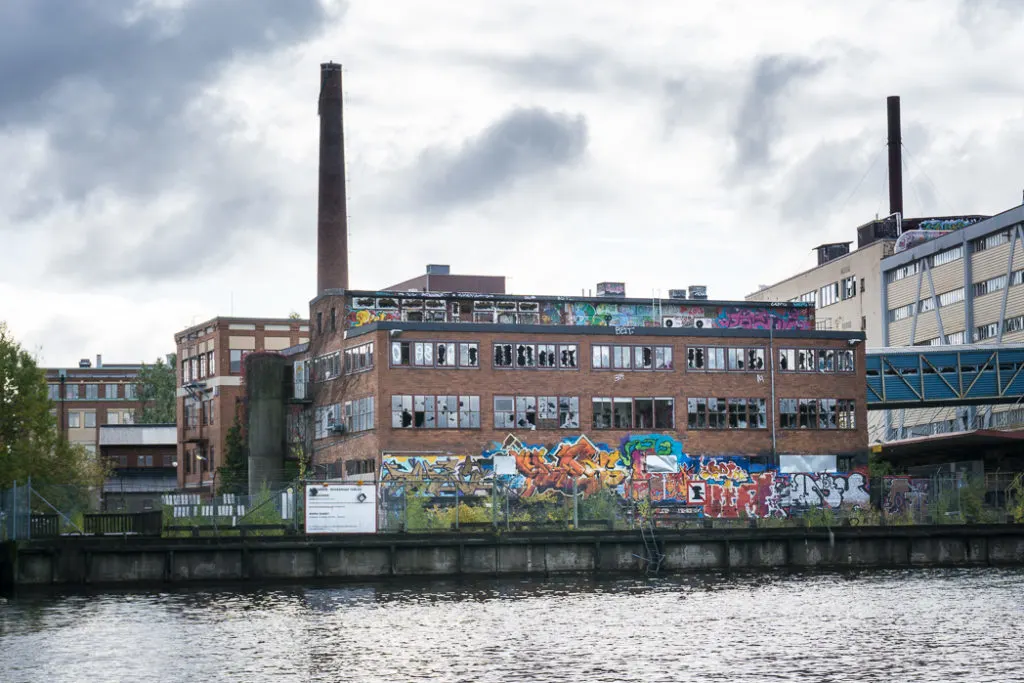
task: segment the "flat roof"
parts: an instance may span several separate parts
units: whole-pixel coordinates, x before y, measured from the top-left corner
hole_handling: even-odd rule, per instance
[[[180,337],[190,335],[193,331],[220,324],[288,324],[309,325],[309,318],[274,318],[252,317],[233,317],[217,316],[206,321],[188,327],[174,334],[175,340],[178,341]]]
[[[589,325],[554,325],[430,322],[378,321],[345,330],[345,339],[357,337],[380,330],[444,332],[475,332],[544,335],[595,335],[614,336],[626,343],[632,338],[643,336],[674,337],[740,338],[745,337],[792,339],[845,340],[860,343],[866,339],[866,333],[862,331],[790,330],[772,330],[756,328],[721,328],[627,327],[631,332],[624,334],[621,327]]]
[[[881,239],[832,259],[823,264],[817,265],[785,278],[747,295],[744,301],[747,303],[758,303],[757,299],[752,301],[749,297],[755,296],[760,293],[804,276],[815,271],[851,258],[861,255],[866,255],[871,249],[877,249],[879,245],[889,244],[893,244],[897,241],[894,239]],[[884,256],[879,256],[879,261],[883,260]]]

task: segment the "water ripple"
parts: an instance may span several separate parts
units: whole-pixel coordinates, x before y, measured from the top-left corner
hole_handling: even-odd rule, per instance
[[[23,597],[0,604],[0,681],[133,681],[138,680],[393,681],[702,681],[1007,681],[1024,679],[1020,642],[1024,642],[1024,570],[977,569],[867,572],[847,574],[696,575],[676,578],[605,580],[570,578],[555,580],[447,582],[257,589],[187,590],[143,594],[120,592]]]

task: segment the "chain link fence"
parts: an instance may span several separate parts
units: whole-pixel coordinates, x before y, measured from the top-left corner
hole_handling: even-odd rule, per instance
[[[855,492],[848,477],[821,475],[760,480],[744,483],[695,481],[653,477],[637,483],[627,479],[610,488],[582,476],[536,492],[512,476],[475,481],[405,478],[370,482],[377,490],[377,528],[379,532],[421,533],[491,531],[634,529],[649,531],[660,529],[861,525],[865,526],[985,523],[1024,523],[1024,473],[977,473],[963,472],[928,476],[898,475],[865,479]],[[216,496],[192,492],[163,494],[149,513],[105,513],[99,489],[22,484],[0,490],[0,541],[95,533],[156,534],[173,537],[304,534],[306,486],[323,478],[275,482],[254,494],[227,493]],[[333,479],[329,485],[354,484]]]

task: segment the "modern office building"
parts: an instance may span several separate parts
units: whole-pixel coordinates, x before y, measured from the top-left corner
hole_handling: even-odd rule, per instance
[[[83,446],[92,453],[97,453],[100,446],[100,426],[132,424],[141,406],[137,399],[137,376],[142,364],[105,364],[101,355],[96,355],[95,366],[90,359],[82,359],[77,367],[63,368],[45,368],[49,397],[54,404],[53,411],[61,434],[72,443]]]
[[[309,322],[299,319],[218,317],[186,329],[175,335],[178,362],[177,373],[177,475],[179,486],[184,489],[214,490],[216,469],[223,463],[225,437],[239,412],[243,396],[243,358],[253,351],[279,351],[308,342]]]
[[[1024,206],[1019,206],[990,218],[935,237],[884,259],[881,265],[883,286],[880,290],[880,307],[883,312],[881,346],[986,344],[1024,342]],[[888,438],[903,438],[975,428],[1004,428],[1024,424],[1022,405],[986,408],[936,409],[907,411],[891,418],[888,426]]]

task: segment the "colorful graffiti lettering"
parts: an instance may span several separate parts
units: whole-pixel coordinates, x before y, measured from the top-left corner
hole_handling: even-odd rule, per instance
[[[357,310],[349,310],[346,317],[346,321],[350,327],[357,327],[375,322],[392,321],[401,319],[400,313],[395,310],[382,310],[378,311],[363,309]]]
[[[715,326],[724,328],[761,329],[770,329],[774,323],[774,330],[809,330],[814,328],[814,321],[811,309],[794,310],[782,308],[770,310],[742,308],[738,307],[723,307],[715,320]]]
[[[594,304],[587,302],[571,304],[571,324],[587,326],[607,326],[634,327],[655,326],[660,325],[660,320],[656,320],[653,305],[618,304],[614,303],[604,304]]]
[[[670,434],[639,434],[626,437],[617,448],[594,442],[584,435],[562,439],[552,447],[517,443],[507,448],[496,444],[479,456],[385,456],[382,465],[381,486],[407,485],[418,494],[438,497],[490,495],[494,481],[493,458],[499,455],[515,457],[515,473],[498,477],[505,492],[520,499],[549,500],[578,493],[585,497],[609,490],[625,499],[648,502],[656,509],[674,510],[679,514],[728,518],[751,517],[786,517],[812,507],[844,508],[868,506],[868,476],[861,469],[846,473],[780,473],[776,469],[752,464],[743,456],[688,456],[681,442]]]
[[[466,496],[489,495],[493,479],[493,460],[471,456],[398,456],[388,455],[383,457],[381,467],[381,482],[390,488],[395,488],[395,484],[401,484],[413,488],[421,495],[443,497],[459,495]]]

